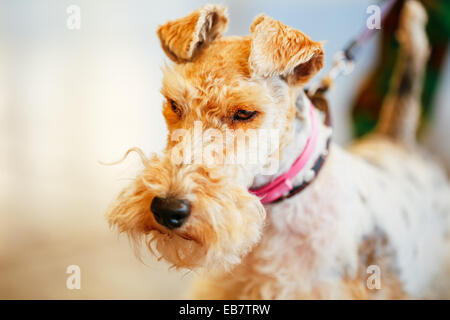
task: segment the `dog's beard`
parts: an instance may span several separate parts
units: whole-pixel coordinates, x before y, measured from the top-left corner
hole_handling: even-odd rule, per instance
[[[245,187],[236,184],[236,176],[224,175],[209,169],[188,167],[172,166],[169,161],[155,158],[144,161],[145,169],[119,196],[108,212],[107,216],[111,225],[117,227],[120,232],[126,232],[139,253],[144,242],[150,251],[158,257],[162,258],[177,268],[195,269],[199,268],[212,269],[229,269],[240,262],[242,258],[259,241],[265,217],[265,211],[259,199],[249,193]],[[154,196],[169,196],[186,198],[192,205],[191,215],[183,226],[177,229],[169,230],[163,227],[156,222],[150,210],[150,205]]]

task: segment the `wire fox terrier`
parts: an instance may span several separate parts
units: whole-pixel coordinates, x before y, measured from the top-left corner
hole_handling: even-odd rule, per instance
[[[169,131],[167,146],[162,156],[143,157],[144,169],[130,185],[124,189],[106,214],[111,225],[128,234],[135,244],[145,243],[150,250],[176,267],[201,271],[193,289],[193,297],[203,299],[339,299],[449,297],[449,236],[450,189],[445,172],[416,145],[415,135],[419,114],[419,99],[424,66],[428,56],[428,45],[424,29],[427,14],[418,3],[409,0],[402,14],[398,36],[402,49],[389,94],[385,101],[379,124],[375,132],[345,149],[330,141],[331,129],[323,111],[313,106],[304,91],[304,86],[324,65],[323,43],[314,41],[301,32],[262,14],[253,21],[249,36],[223,36],[228,22],[226,8],[209,4],[182,18],[168,22],[157,30],[163,50],[174,63],[163,68],[162,94],[165,98],[163,112]],[[255,161],[203,162],[206,148],[214,159],[228,157],[224,153],[252,155],[255,151],[248,148],[250,131],[257,132],[278,131],[275,148],[266,148]],[[212,135],[195,134],[195,127],[204,132],[212,130]],[[240,138],[246,148],[237,147]],[[180,163],[174,155],[184,158]]]

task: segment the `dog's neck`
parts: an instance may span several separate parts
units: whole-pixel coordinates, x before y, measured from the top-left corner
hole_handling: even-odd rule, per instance
[[[242,262],[234,267],[232,272],[217,275],[213,273],[213,277],[217,277],[214,281],[227,284],[231,291],[239,292],[243,287],[250,291],[257,288],[262,279],[275,279],[272,283],[275,292],[278,285],[278,277],[283,277],[287,283],[296,277],[301,276],[303,286],[308,289],[311,284],[309,276],[308,263],[302,263],[310,259],[309,255],[315,243],[308,247],[303,247],[307,244],[304,239],[313,239],[312,234],[318,231],[320,241],[323,233],[309,227],[324,220],[319,215],[330,212],[322,210],[304,211],[312,202],[311,191],[316,190],[312,194],[315,201],[317,201],[317,189],[321,189],[320,184],[327,183],[330,167],[326,163],[320,173],[320,177],[307,188],[305,192],[282,201],[266,205],[267,220],[263,229],[260,242],[243,258]],[[296,160],[302,152],[311,133],[311,121],[310,114],[307,110],[307,101],[304,96],[300,96],[297,101],[297,107],[302,116],[296,118],[292,126],[291,141],[282,151],[280,164],[276,173],[272,175],[262,175],[255,178],[254,187],[264,186],[288,170]],[[315,114],[317,118],[319,132],[313,153],[305,167],[297,175],[292,182],[294,186],[299,185],[309,176],[315,162],[320,156],[328,151],[327,144],[331,135],[331,128],[325,124],[325,114],[314,107]],[[325,230],[329,229],[329,224],[319,224]],[[304,201],[296,201],[302,197]],[[291,273],[290,268],[296,270]],[[245,284],[240,281],[246,279]]]
[[[291,131],[291,136],[290,143],[284,149],[280,151],[280,161],[277,172],[271,175],[259,175],[255,177],[252,188],[257,188],[266,185],[290,169],[304,149],[312,132],[312,119],[308,107],[309,101],[303,90],[298,97],[296,102],[297,112],[300,116],[294,118]],[[318,123],[318,137],[313,151],[305,166],[295,177],[292,181],[293,186],[298,186],[305,182],[310,181],[315,178],[316,173],[312,170],[318,158],[322,155],[326,155],[327,151],[327,144],[331,134],[331,128],[324,124],[325,115],[314,107],[313,111]]]

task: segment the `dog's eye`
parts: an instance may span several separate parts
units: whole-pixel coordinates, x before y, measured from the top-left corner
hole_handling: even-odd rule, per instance
[[[249,120],[254,117],[257,113],[257,111],[251,111],[240,109],[233,115],[233,120],[241,121],[248,120]]]
[[[168,101],[173,112],[177,114],[177,115],[181,117],[182,113],[180,107],[177,105],[175,101],[171,100]]]

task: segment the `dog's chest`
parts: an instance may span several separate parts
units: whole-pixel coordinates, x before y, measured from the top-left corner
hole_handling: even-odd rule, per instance
[[[299,195],[277,204],[267,206],[268,222],[260,243],[235,271],[233,281],[239,284],[241,297],[253,298],[256,292],[263,298],[294,298],[303,297],[339,298],[348,297],[347,281],[364,288],[368,275],[367,271],[372,264],[379,267],[384,279],[391,279],[384,285],[397,287],[406,294],[411,295],[424,291],[441,266],[435,263],[445,256],[444,238],[448,231],[449,189],[440,172],[403,153],[388,149],[392,157],[367,156],[373,165],[335,147],[323,171],[314,183]],[[270,295],[277,291],[277,297]]]

